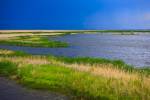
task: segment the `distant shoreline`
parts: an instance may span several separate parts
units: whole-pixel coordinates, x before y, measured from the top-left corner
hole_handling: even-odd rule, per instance
[[[57,33],[60,32],[58,33],[63,32],[69,32],[73,33],[80,32],[150,32],[150,30],[0,30],[0,33],[11,33],[9,32],[22,33],[32,32],[39,33]]]

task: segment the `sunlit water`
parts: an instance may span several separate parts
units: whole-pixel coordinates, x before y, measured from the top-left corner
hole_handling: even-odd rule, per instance
[[[24,51],[28,53],[35,54],[52,54],[58,56],[80,57],[96,57],[112,59],[120,59],[124,61],[129,64],[139,67],[146,66],[150,66],[150,35],[113,35],[109,34],[105,35],[99,34],[75,34],[73,35],[68,35],[55,37],[50,39],[58,40],[67,42],[71,45],[67,48],[38,48],[28,47],[8,46],[0,46],[0,48],[2,48],[14,50],[20,50]]]

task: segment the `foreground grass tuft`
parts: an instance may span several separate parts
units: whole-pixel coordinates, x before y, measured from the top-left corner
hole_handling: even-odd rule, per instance
[[[3,60],[4,61],[0,61],[0,76],[8,76],[16,74],[17,70],[17,65],[9,61]]]

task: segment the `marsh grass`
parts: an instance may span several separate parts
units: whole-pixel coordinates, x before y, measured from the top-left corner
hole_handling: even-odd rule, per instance
[[[134,71],[127,71],[127,69],[123,67],[115,67],[118,66],[125,66],[126,64],[121,61],[113,61],[105,59],[85,58],[67,58],[61,57],[59,58],[51,56],[47,57],[48,56],[36,56],[20,53],[19,52],[17,56],[15,56],[15,52],[12,54],[6,54],[0,55],[0,71],[1,75],[6,75],[10,77],[15,76],[14,79],[20,83],[21,84],[29,88],[48,90],[65,94],[71,97],[72,99],[77,100],[149,100],[150,98],[150,88],[149,84],[150,82],[150,78],[149,74],[142,73],[135,70],[141,70],[136,68],[132,69]]]
[[[126,64],[126,63],[121,60],[111,60],[102,58],[98,58],[82,57],[77,57],[73,58],[65,57],[55,57],[56,60],[71,64],[75,63],[80,64],[88,64],[92,66],[95,65],[95,66],[100,65],[107,65],[103,67],[105,67],[110,64],[111,64],[113,68],[118,68],[116,69],[124,70],[124,71],[132,73],[132,72],[136,72],[148,75],[150,74],[150,69],[149,67],[135,68],[134,66]]]
[[[0,76],[8,76],[16,74],[17,70],[17,65],[16,64],[6,60],[2,60],[1,62],[0,60]]]
[[[9,55],[14,54],[14,52],[9,50],[1,49],[0,50],[0,55]]]
[[[24,46],[39,47],[53,47],[51,48],[58,47],[66,47],[69,45],[67,43],[63,42],[50,40],[45,36],[17,36],[19,37],[9,38],[5,40],[0,40],[0,44],[5,45],[20,46]]]

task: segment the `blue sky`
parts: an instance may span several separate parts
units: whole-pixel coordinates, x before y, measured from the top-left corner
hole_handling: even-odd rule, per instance
[[[150,0],[0,0],[0,29],[150,29]]]

